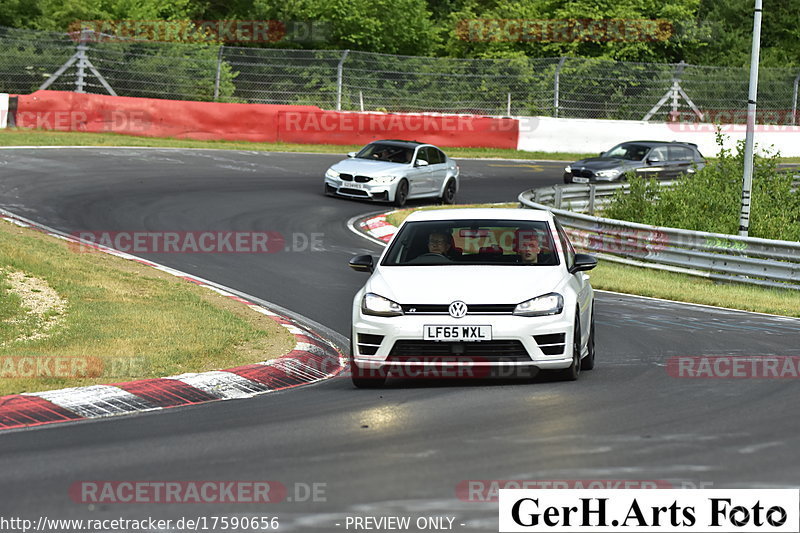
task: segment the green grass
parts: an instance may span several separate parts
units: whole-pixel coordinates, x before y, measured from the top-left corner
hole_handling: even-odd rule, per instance
[[[188,282],[139,264],[98,252],[87,252],[47,235],[0,221],[0,267],[4,272],[0,282],[0,395],[103,383],[110,383],[226,368],[266,360],[288,352],[294,344],[293,336],[269,318],[251,310],[245,305]],[[43,339],[19,340],[37,327],[23,301],[11,291],[8,272],[20,272],[45,282],[68,303],[63,318]],[[19,377],[9,370],[11,362],[20,357],[78,357],[91,360],[92,374],[67,377]]]
[[[773,314],[789,316],[800,316],[800,291],[785,289],[771,289],[736,283],[721,283],[694,276],[620,264],[614,262],[599,260],[596,268],[589,272],[593,288],[597,289],[658,298]],[[516,207],[520,204],[478,204],[451,206],[428,206],[420,208],[398,210],[390,213],[386,218],[387,222],[397,226],[412,212],[422,209],[441,209],[467,207]]]
[[[364,145],[326,145],[248,142],[244,141],[206,141],[170,138],[143,137],[106,133],[61,132],[49,130],[15,129],[0,130],[0,146],[117,146],[140,147],[195,148],[281,152],[304,152],[344,154],[359,150]],[[572,161],[590,156],[590,154],[567,153],[530,152],[517,150],[486,148],[445,148],[446,153],[455,158],[491,158],[535,160],[548,159],[563,161]]]
[[[624,265],[600,260],[597,268],[589,272],[593,288],[658,298],[773,314],[800,317],[800,291],[785,289],[771,289],[736,283],[721,283],[693,276]]]

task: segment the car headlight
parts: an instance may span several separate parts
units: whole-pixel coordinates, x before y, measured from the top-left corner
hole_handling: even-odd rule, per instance
[[[340,174],[341,173],[332,169],[328,169],[326,172],[326,177],[333,178],[338,178]]]
[[[565,173],[571,173],[571,166],[569,165],[565,167],[564,170]]]
[[[366,293],[362,299],[361,308],[363,313],[368,315],[385,316],[399,316],[403,314],[402,307],[395,302],[373,293]]]
[[[606,170],[596,171],[596,176],[601,177],[614,179],[622,173],[621,169],[610,169]]]
[[[564,302],[562,295],[557,293],[550,293],[523,302],[517,305],[512,313],[518,316],[541,316],[561,314]]]
[[[399,177],[397,176],[389,175],[391,176],[380,176],[373,178],[373,183],[380,184],[385,184],[390,183],[397,179]]]

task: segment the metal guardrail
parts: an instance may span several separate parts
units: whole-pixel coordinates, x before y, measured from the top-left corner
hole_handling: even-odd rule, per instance
[[[654,226],[593,216],[596,209],[607,202],[619,188],[626,188],[628,184],[610,184],[606,185],[560,185],[529,190],[520,194],[518,199],[523,207],[552,211],[569,233],[574,245],[603,259],[626,264],[689,274],[721,281],[731,281],[766,286],[800,290],[800,242],[782,241]]]

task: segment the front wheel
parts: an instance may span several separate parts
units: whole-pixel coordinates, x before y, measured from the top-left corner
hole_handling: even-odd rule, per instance
[[[406,203],[408,195],[409,187],[408,183],[404,178],[398,185],[395,194],[394,201],[394,205],[398,207],[403,207]]]
[[[441,199],[441,202],[444,204],[451,205],[455,203],[456,189],[456,183],[454,179],[450,179],[445,186]]]

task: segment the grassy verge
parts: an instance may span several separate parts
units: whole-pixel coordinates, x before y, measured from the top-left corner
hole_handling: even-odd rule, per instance
[[[274,358],[289,351],[295,342],[291,334],[270,319],[231,299],[140,264],[97,252],[87,253],[58,239],[0,220],[0,379],[0,395],[103,383],[110,383],[225,368]],[[44,366],[31,370],[31,361]]]
[[[344,154],[359,150],[364,145],[322,145],[279,143],[266,143],[239,141],[205,141],[170,138],[142,137],[107,133],[60,132],[49,130],[19,129],[0,130],[0,146],[116,146],[139,147],[196,148],[279,152],[306,152]],[[547,159],[563,161],[571,161],[590,156],[590,154],[533,152],[505,149],[483,148],[446,148],[447,154],[455,158],[492,158],[538,160]]]
[[[589,273],[592,286],[597,289],[658,298],[788,316],[800,316],[800,292],[786,289],[772,289],[734,283],[720,283],[694,276],[631,266],[600,260],[597,267]],[[398,225],[411,213],[420,209],[446,209],[454,206],[426,206],[421,208],[400,210],[390,213],[386,219],[390,224]],[[460,205],[454,207],[518,207],[518,202],[507,204],[482,204]]]

